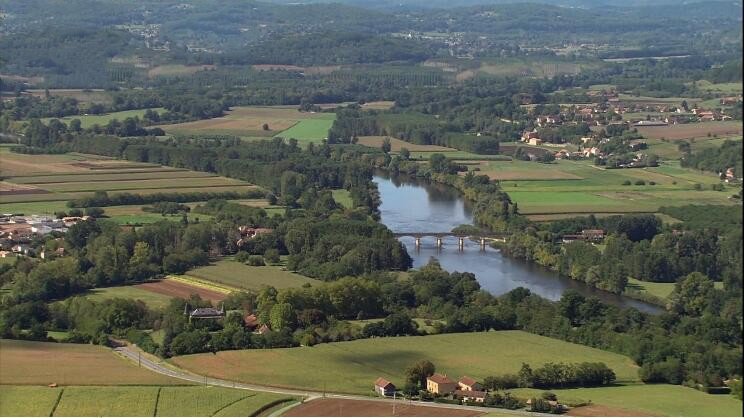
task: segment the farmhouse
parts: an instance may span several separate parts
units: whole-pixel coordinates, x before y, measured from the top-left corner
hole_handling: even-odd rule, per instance
[[[431,393],[438,394],[449,394],[454,392],[457,388],[457,384],[445,375],[435,373],[431,376],[427,377],[427,391]]]
[[[472,402],[483,403],[487,395],[488,394],[484,391],[455,390],[454,395],[455,399],[461,399],[466,402]]]
[[[374,382],[374,388],[375,392],[382,396],[392,396],[395,394],[396,388],[392,383],[385,379],[380,377]]]
[[[220,309],[215,308],[211,307],[197,308],[189,312],[188,309],[188,303],[184,307],[184,314],[188,314],[190,322],[193,319],[220,319],[225,316],[224,303]]]
[[[483,391],[483,386],[474,379],[467,376],[463,376],[458,382],[458,386],[460,390],[467,391]]]

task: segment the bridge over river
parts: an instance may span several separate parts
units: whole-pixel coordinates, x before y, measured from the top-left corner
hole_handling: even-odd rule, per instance
[[[470,239],[479,242],[481,250],[485,250],[487,242],[506,242],[506,235],[479,235],[450,232],[395,232],[394,234],[397,238],[406,237],[413,237],[417,248],[421,247],[421,240],[424,238],[435,238],[437,248],[443,247],[443,239],[447,237],[454,237],[458,239],[458,249],[463,251],[465,244],[465,240]]]

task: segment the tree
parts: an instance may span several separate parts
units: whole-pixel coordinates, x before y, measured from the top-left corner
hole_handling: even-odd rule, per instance
[[[436,370],[434,364],[427,360],[421,360],[407,368],[405,372],[406,377],[407,381],[413,384],[417,384],[421,388],[426,388],[426,379],[430,376],[434,374]]]
[[[713,298],[715,290],[713,281],[702,273],[697,272],[693,272],[675,284],[675,287],[670,297],[672,309],[680,314],[695,316],[700,316],[707,310]]]
[[[410,158],[410,152],[408,148],[402,147],[399,153],[399,157],[403,160],[409,160]]]
[[[296,322],[296,316],[292,305],[288,303],[277,303],[272,306],[270,313],[270,320],[271,328],[278,331],[284,328],[292,328]]]
[[[265,132],[266,131],[270,130],[268,123],[264,123],[262,126],[262,128]]]
[[[382,151],[386,153],[389,153],[391,150],[391,141],[389,137],[385,137],[381,146]]]

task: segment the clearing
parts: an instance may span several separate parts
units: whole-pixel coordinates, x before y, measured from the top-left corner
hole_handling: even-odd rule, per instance
[[[152,110],[161,113],[167,110],[163,108],[150,108],[148,109],[139,109],[129,110],[98,115],[92,115],[88,114],[84,115],[77,115],[60,118],[56,118],[57,119],[67,124],[74,119],[79,119],[81,122],[81,127],[85,129],[89,128],[95,125],[104,126],[114,119],[121,121],[127,118],[139,117],[141,120],[147,110]],[[43,118],[42,120],[45,124],[50,120],[55,118]]]
[[[306,144],[310,142],[319,142],[327,138],[329,130],[332,126],[336,116],[335,113],[318,113],[316,117],[312,119],[301,120],[291,127],[277,134],[277,136],[287,139],[293,138],[302,144]]]

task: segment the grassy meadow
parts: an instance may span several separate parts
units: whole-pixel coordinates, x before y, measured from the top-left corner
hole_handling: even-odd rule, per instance
[[[319,113],[315,118],[301,120],[288,129],[276,134],[286,139],[292,138],[297,139],[300,144],[306,144],[312,142],[319,143],[328,137],[328,133],[335,119],[335,113]]]
[[[175,357],[170,361],[188,370],[216,377],[254,383],[269,382],[274,386],[322,390],[360,394],[370,394],[372,382],[378,377],[384,377],[399,385],[405,383],[404,370],[410,364],[421,359],[430,359],[436,366],[438,371],[456,377],[467,375],[480,379],[492,374],[517,373],[523,362],[536,366],[549,362],[603,361],[615,371],[620,381],[637,383],[637,367],[628,357],[519,331],[496,331],[482,333],[446,334],[417,337],[378,338],[287,349],[243,350]]]
[[[74,386],[53,388],[34,386],[0,386],[0,416],[255,416],[258,411],[280,401],[293,402],[297,399],[282,395],[218,387],[193,386],[189,387],[161,386]]]
[[[101,302],[107,299],[120,298],[139,300],[145,303],[151,309],[161,309],[166,307],[169,303],[171,298],[165,295],[153,292],[133,286],[118,286],[116,287],[97,288],[89,291],[84,294],[86,298],[96,302]]]
[[[185,276],[238,289],[257,290],[265,286],[271,286],[278,288],[298,287],[304,284],[320,284],[320,281],[284,270],[279,266],[251,266],[231,260],[222,260],[207,266],[199,267],[188,271]]]

